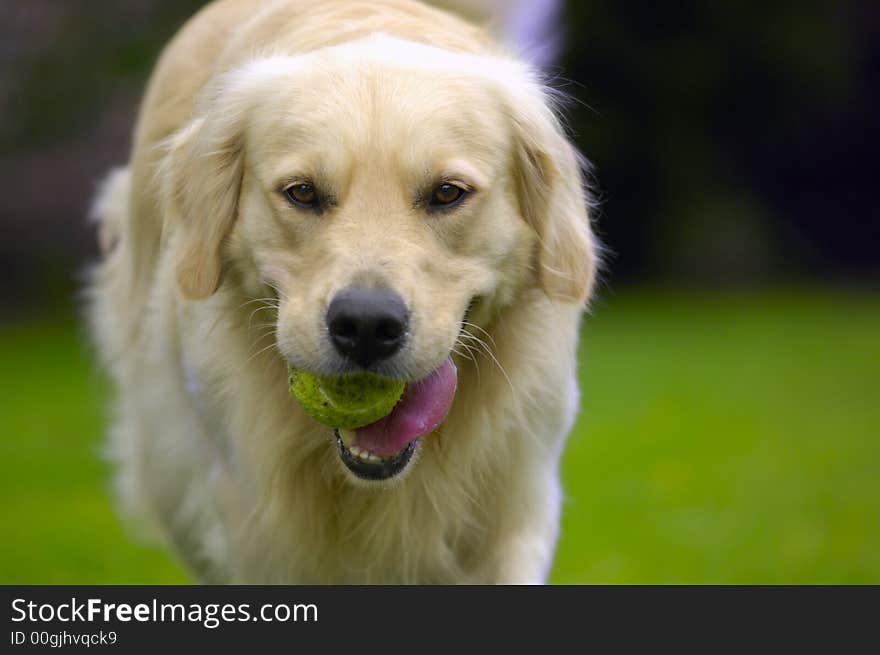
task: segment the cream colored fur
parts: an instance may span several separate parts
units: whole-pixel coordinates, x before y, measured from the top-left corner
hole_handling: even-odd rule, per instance
[[[90,313],[95,341],[117,388],[110,439],[123,504],[137,526],[152,525],[201,581],[264,583],[533,583],[546,580],[556,542],[560,512],[559,459],[577,410],[576,349],[581,311],[590,293],[596,259],[577,160],[534,73],[494,44],[488,34],[438,10],[403,0],[321,2],[218,0],[191,20],[162,54],[142,107],[129,167],[111,174],[95,206],[105,257],[93,274]],[[332,294],[353,283],[391,285],[411,307],[411,335],[396,369],[409,380],[424,376],[453,352],[459,375],[457,395],[445,424],[423,439],[405,475],[386,484],[358,482],[342,467],[329,430],[305,416],[287,392],[285,362],[327,373],[333,356],[321,322]],[[437,179],[464,181],[476,192],[450,212],[427,212],[417,198]],[[334,198],[322,215],[292,207],[279,192],[286,182],[305,175]]]

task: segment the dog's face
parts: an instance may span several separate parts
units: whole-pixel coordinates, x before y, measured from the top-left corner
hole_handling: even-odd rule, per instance
[[[391,39],[375,39],[297,57],[263,59],[223,79],[205,104],[204,113],[175,138],[164,172],[168,209],[180,217],[182,250],[177,273],[183,295],[197,299],[215,292],[225,269],[251,298],[266,294],[267,286],[278,292],[277,347],[291,366],[325,376],[363,370],[413,383],[445,369],[470,306],[504,307],[523,287],[538,285],[558,300],[582,302],[589,288],[594,258],[576,160],[537,87],[488,59],[456,55]]]
[[[494,102],[490,94],[471,80],[440,74],[428,78],[420,72],[373,67],[351,71],[328,63],[317,69],[311,67],[280,77],[276,90],[255,106],[249,122],[244,157],[246,161],[238,219],[232,231],[233,259],[279,290],[278,345],[293,366],[330,376],[362,368],[411,381],[424,378],[449,356],[469,304],[477,298],[492,296],[499,288],[516,286],[526,280],[535,236],[519,216],[506,165],[509,154],[499,114],[485,109]],[[346,314],[352,324],[373,311],[387,323],[378,348],[345,348]],[[341,304],[341,321],[327,311]]]

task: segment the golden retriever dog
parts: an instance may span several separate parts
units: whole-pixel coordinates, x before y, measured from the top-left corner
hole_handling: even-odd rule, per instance
[[[95,341],[116,388],[110,439],[122,504],[138,525],[151,525],[200,581],[219,583],[541,583],[548,575],[558,534],[561,499],[558,464],[579,404],[575,363],[580,317],[591,290],[596,258],[578,155],[566,138],[540,76],[482,29],[448,12],[408,0],[216,0],[193,18],[164,50],[142,104],[129,165],[110,174],[94,206],[103,255],[91,280],[89,314]],[[407,383],[403,397],[388,417],[352,432],[334,431],[306,415],[288,389],[288,365],[326,377],[364,370]]]

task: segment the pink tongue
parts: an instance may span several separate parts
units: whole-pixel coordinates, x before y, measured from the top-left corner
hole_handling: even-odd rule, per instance
[[[389,415],[371,424],[357,429],[354,445],[380,456],[389,456],[399,451],[417,438],[435,429],[445,418],[451,406],[457,383],[457,369],[449,357],[442,365],[422,380],[408,385],[401,399]]]

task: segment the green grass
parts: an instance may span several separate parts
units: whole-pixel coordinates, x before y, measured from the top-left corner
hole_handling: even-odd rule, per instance
[[[561,541],[553,577],[556,582],[629,583],[880,583],[880,297],[834,296],[801,293],[688,297],[678,294],[609,297],[586,324],[582,349],[582,414],[569,445],[563,469],[567,496]]]
[[[563,466],[566,494],[562,532],[552,582],[571,583],[880,583],[880,295],[810,292],[704,295],[654,291],[606,294],[585,324],[581,353],[582,414],[570,441]],[[63,320],[0,327],[1,394],[0,489],[2,496],[0,583],[176,583],[186,581],[185,573],[160,550],[137,544],[124,531],[114,513],[108,490],[108,473],[100,458],[102,411],[99,400],[104,390],[73,322]]]
[[[109,472],[101,457],[104,409],[99,401],[103,386],[77,325],[71,320],[5,326],[0,331],[0,358],[3,374],[0,401],[3,433],[0,437],[0,493],[2,500],[0,584],[107,584],[185,582],[187,577],[161,550],[136,544],[126,533],[115,514],[110,492]]]

